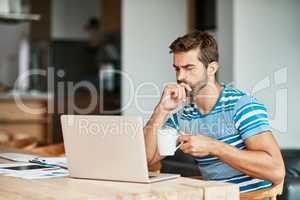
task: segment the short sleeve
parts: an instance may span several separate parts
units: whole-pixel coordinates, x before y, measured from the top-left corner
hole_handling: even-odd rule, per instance
[[[235,108],[235,113],[233,117],[235,127],[240,135],[241,135],[242,139],[246,139],[252,136],[262,132],[271,130],[270,125],[269,119],[266,106],[260,103],[253,97],[246,95],[241,98],[238,101]]]
[[[173,114],[169,114],[166,121],[163,126],[163,128],[170,128],[179,129],[179,125],[177,115],[176,113],[171,113]]]

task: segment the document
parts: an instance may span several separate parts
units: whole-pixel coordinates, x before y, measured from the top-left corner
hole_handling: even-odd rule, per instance
[[[0,157],[8,160],[15,161],[15,163],[4,164],[0,164],[0,174],[5,176],[9,176],[27,179],[40,179],[58,177],[68,176],[69,174],[67,167],[67,162],[66,157],[40,157],[36,155],[29,154],[13,153],[0,153]]]
[[[41,157],[34,155],[30,154],[12,153],[0,153],[0,157],[10,160],[18,162],[28,162],[46,165],[58,166],[63,168],[67,169],[67,162],[66,157]]]
[[[20,162],[29,162],[29,160],[31,160],[39,156],[30,154],[12,153],[0,153],[0,157],[3,158],[13,161]]]
[[[5,176],[9,176],[21,178],[26,179],[40,179],[58,177],[68,176],[69,175],[68,170],[57,167],[50,167],[46,165],[41,165],[30,163],[15,163],[11,164],[0,164],[0,174],[4,175]]]

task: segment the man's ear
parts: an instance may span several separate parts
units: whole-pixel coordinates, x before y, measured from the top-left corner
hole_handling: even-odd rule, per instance
[[[209,62],[207,69],[207,71],[208,75],[213,76],[215,75],[219,68],[219,66],[218,62],[214,61],[210,63]]]

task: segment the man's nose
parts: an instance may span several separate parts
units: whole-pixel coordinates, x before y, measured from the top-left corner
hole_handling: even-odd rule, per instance
[[[185,75],[183,71],[184,70],[180,70],[177,74],[177,79],[179,82],[183,82],[184,78],[185,80]]]

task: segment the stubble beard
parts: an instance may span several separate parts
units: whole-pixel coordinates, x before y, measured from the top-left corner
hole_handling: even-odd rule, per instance
[[[206,76],[204,79],[197,82],[194,87],[190,87],[192,88],[191,97],[193,99],[198,95],[200,94],[204,87],[205,88],[208,84],[208,79]]]

